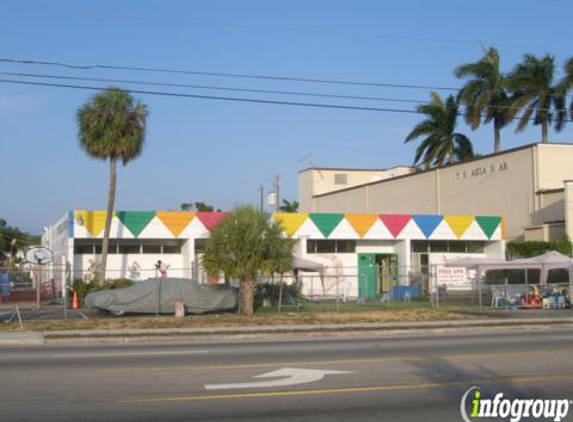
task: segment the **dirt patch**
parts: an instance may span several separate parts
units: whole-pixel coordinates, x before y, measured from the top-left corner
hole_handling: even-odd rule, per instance
[[[424,309],[406,309],[402,310],[352,312],[342,313],[333,312],[311,313],[260,314],[249,318],[238,315],[215,315],[187,316],[183,318],[178,318],[167,316],[101,318],[86,320],[63,321],[59,320],[24,322],[24,329],[36,331],[48,330],[131,329],[176,328],[211,327],[236,327],[270,325],[286,325],[344,323],[393,322],[411,322],[449,320],[462,320],[475,319],[480,317],[463,314],[448,310]],[[0,330],[5,331],[19,329],[19,325],[15,323],[0,324]]]

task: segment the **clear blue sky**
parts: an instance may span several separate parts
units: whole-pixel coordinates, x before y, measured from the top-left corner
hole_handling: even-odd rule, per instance
[[[371,82],[456,87],[460,85],[451,72],[457,65],[480,58],[483,46],[495,46],[501,51],[503,68],[509,71],[524,53],[554,54],[559,67],[572,53],[567,35],[573,13],[573,2],[567,0],[297,1],[46,1],[4,0],[0,12],[0,57],[46,60],[80,64],[105,64]],[[420,119],[418,115],[284,106],[136,95],[150,107],[149,126],[144,155],[119,172],[116,209],[177,209],[182,202],[204,201],[224,209],[257,201],[259,184],[270,187],[268,180],[276,173],[281,175],[283,197],[296,200],[297,172],[307,165],[298,160],[311,154],[314,166],[383,168],[412,162],[415,145],[403,145],[404,137]],[[37,232],[70,209],[105,209],[108,180],[108,164],[88,158],[78,146],[75,112],[94,92],[0,83],[0,217],[22,229]],[[21,72],[56,75],[132,79],[147,81],[426,100],[430,90],[336,85],[108,70],[74,70],[52,67],[0,63],[0,72]],[[142,89],[210,95],[410,109],[416,104],[300,97],[176,88],[138,87]],[[460,121],[459,130],[468,133],[478,153],[491,153],[493,143],[491,125],[473,132]],[[515,135],[511,126],[501,133],[504,149],[540,140],[540,127]],[[560,133],[550,133],[554,142],[572,142],[573,124]],[[108,84],[83,82],[88,85],[104,87]]]

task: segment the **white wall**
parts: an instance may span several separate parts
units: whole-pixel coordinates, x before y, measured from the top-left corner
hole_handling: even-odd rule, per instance
[[[186,277],[185,275],[189,271],[190,263],[185,262],[182,254],[109,254],[107,263],[106,278],[127,278],[140,281],[157,276],[155,265],[159,260],[170,265],[167,272],[169,277]],[[83,279],[86,275],[90,274],[89,269],[92,262],[101,260],[101,255],[74,255],[74,279]],[[139,264],[139,271],[134,267],[134,263]]]

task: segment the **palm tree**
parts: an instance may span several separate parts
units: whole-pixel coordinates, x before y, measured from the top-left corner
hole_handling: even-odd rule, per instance
[[[299,202],[295,200],[291,202],[285,199],[282,200],[283,205],[279,206],[279,211],[287,213],[296,213],[298,210],[299,206]]]
[[[466,83],[459,93],[459,98],[466,108],[466,120],[473,130],[477,129],[481,123],[488,123],[493,121],[494,127],[494,152],[501,151],[501,140],[500,131],[509,121],[507,114],[509,103],[509,98],[506,88],[506,78],[500,70],[500,58],[497,49],[489,48],[481,59],[474,63],[463,64],[455,70],[455,76],[461,79],[467,79]]]
[[[562,130],[568,117],[573,118],[573,99],[569,106],[569,110],[567,110],[567,95],[573,88],[573,56],[564,64],[564,71],[565,75],[558,85],[556,90],[558,96],[557,100],[558,102],[556,123],[555,127],[557,131]]]
[[[417,112],[429,117],[414,127],[405,140],[406,143],[423,136],[425,137],[417,148],[414,162],[414,166],[420,161],[428,169],[431,165],[440,166],[453,162],[466,160],[473,157],[473,147],[470,140],[464,135],[455,131],[459,109],[459,101],[451,95],[444,102],[436,92],[431,92],[431,102],[417,107]]]
[[[252,316],[254,309],[254,298],[257,276],[262,275],[271,276],[276,273],[283,274],[292,269],[292,254],[294,242],[283,235],[283,230],[277,222],[269,222],[265,213],[251,206],[242,206],[235,209],[233,213],[226,216],[213,232],[207,242],[202,262],[204,269],[211,275],[218,275],[222,272],[228,277],[238,279],[240,283],[240,289],[241,311],[243,315]]]
[[[139,101],[135,104],[131,95],[126,91],[116,88],[109,88],[97,94],[87,103],[78,109],[77,114],[79,130],[78,134],[81,146],[90,157],[103,160],[110,160],[110,173],[108,201],[102,248],[101,263],[98,269],[98,282],[103,285],[105,277],[110,229],[114,209],[116,186],[116,164],[119,159],[125,165],[141,154],[145,137],[146,123],[148,113],[147,106]]]
[[[549,125],[553,118],[553,111],[561,111],[564,107],[564,99],[559,92],[559,88],[554,82],[555,65],[553,56],[549,55],[539,58],[529,54],[525,54],[522,62],[516,65],[514,69],[508,76],[508,88],[513,93],[508,115],[511,119],[521,112],[516,132],[524,130],[532,119],[535,125],[542,125],[542,142],[547,143]]]

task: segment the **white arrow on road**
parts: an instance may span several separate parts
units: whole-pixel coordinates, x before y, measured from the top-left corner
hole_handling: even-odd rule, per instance
[[[233,389],[254,388],[261,388],[280,387],[315,382],[323,379],[326,375],[335,374],[347,374],[352,372],[344,371],[324,370],[289,368],[283,368],[278,370],[258,375],[253,378],[275,378],[284,377],[282,378],[273,380],[252,382],[228,384],[207,384],[204,386],[206,390]]]

